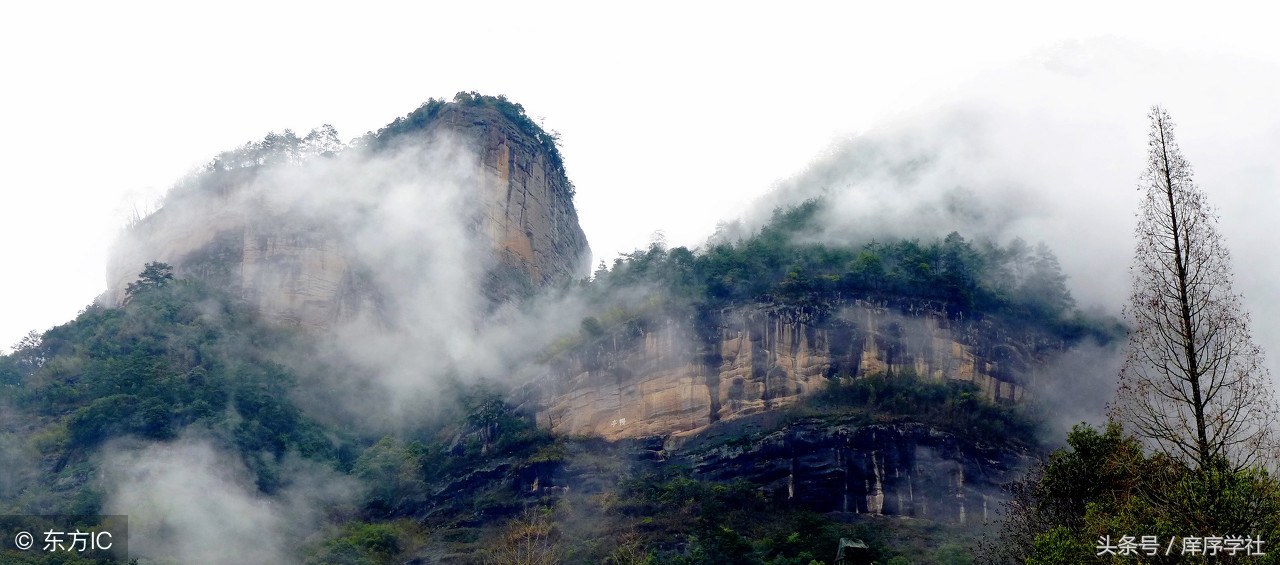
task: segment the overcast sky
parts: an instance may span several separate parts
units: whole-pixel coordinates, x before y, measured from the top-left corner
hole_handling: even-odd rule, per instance
[[[1052,12],[1025,2],[997,4],[851,2],[746,8],[738,3],[567,4],[489,3],[224,3],[28,3],[0,8],[0,306],[0,350],[25,333],[66,322],[105,288],[106,250],[131,210],[153,203],[178,177],[224,150],[288,127],[300,133],[327,122],[348,140],[414,109],[429,97],[448,97],[463,89],[508,96],[561,135],[568,174],[578,188],[576,205],[597,261],[646,244],[656,229],[672,244],[698,245],[720,221],[734,217],[778,182],[801,172],[841,139],[933,113],[959,100],[982,100],[987,110],[1052,120],[1083,148],[1065,155],[1058,179],[1079,168],[1106,172],[1087,179],[1121,195],[1101,217],[1130,220],[1128,201],[1140,170],[1146,105],[1167,103],[1202,186],[1244,179],[1260,200],[1229,194],[1219,200],[1228,238],[1247,299],[1274,306],[1280,270],[1270,248],[1276,240],[1275,148],[1280,148],[1280,44],[1271,19],[1244,6],[1192,9],[1168,2],[1057,4]],[[1066,252],[1057,244],[1074,286],[1091,300],[1118,307],[1116,284],[1090,294],[1087,254]],[[1085,147],[1094,134],[1138,143],[1132,153],[1099,155]],[[1261,320],[1258,341],[1280,357],[1280,331],[1273,320]],[[1131,242],[1088,239],[1089,245],[1127,258]],[[1127,225],[1101,233],[1130,233]]]

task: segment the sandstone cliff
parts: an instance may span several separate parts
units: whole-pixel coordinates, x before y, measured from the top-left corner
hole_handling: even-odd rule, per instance
[[[860,301],[822,315],[757,305],[727,309],[698,324],[668,318],[648,328],[616,331],[554,359],[547,374],[530,389],[537,403],[539,424],[560,433],[600,435],[608,439],[673,434],[692,435],[713,422],[745,416],[787,405],[822,387],[830,376],[857,377],[886,372],[910,372],[939,380],[974,382],[988,399],[998,402],[1019,402],[1044,366],[1065,348],[1061,341],[1025,332],[1014,332],[991,321],[974,322],[955,320],[928,310],[905,310]]]
[[[742,478],[758,485],[770,498],[816,511],[911,517],[950,523],[983,523],[992,519],[1006,497],[1000,486],[1016,477],[1027,464],[1028,456],[1013,450],[979,445],[962,441],[946,431],[920,424],[867,425],[801,420],[747,441],[724,444],[722,434],[710,433],[683,447],[681,457],[688,462],[697,477],[722,481]],[[749,426],[735,426],[731,434],[742,434]]]
[[[455,267],[481,278],[460,285],[479,286],[493,303],[519,296],[559,278],[586,275],[591,254],[572,202],[572,189],[558,156],[493,106],[452,103],[418,110],[421,118],[410,131],[382,132],[364,147],[344,150],[345,155],[277,166],[267,164],[207,171],[172,192],[161,209],[132,227],[114,248],[109,264],[107,302],[120,303],[126,287],[148,261],[171,263],[177,277],[197,277],[233,290],[277,323],[317,328],[330,327],[339,320],[382,308],[385,292],[369,273],[389,262],[425,261],[474,263]],[[405,206],[382,214],[420,215],[419,223],[389,237],[377,257],[368,257],[368,228],[355,229],[353,217],[372,209]],[[396,183],[419,183],[407,206],[385,199],[365,201],[335,192],[364,190],[361,181],[401,189]],[[404,168],[405,150],[423,154],[412,176],[390,166]],[[451,224],[442,214],[459,215],[456,235],[443,229],[428,233],[432,223]],[[444,184],[462,185],[458,197],[430,195]],[[456,256],[443,255],[432,247],[456,246]],[[317,184],[326,184],[327,196],[318,196]],[[318,212],[321,198],[329,198],[328,208]],[[350,157],[350,153],[366,151],[366,157]],[[403,270],[413,277],[413,264]]]
[[[454,104],[444,106],[424,133],[428,135],[441,130],[452,132],[472,142],[479,155],[479,200],[478,229],[497,252],[502,272],[495,275],[514,274],[514,283],[540,286],[566,275],[579,276],[587,274],[590,258],[590,249],[579,223],[572,199],[573,188],[557,158],[549,154],[542,145],[497,111],[485,111]]]

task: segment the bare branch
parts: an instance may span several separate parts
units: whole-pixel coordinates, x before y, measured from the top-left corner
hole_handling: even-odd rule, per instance
[[[1157,107],[1150,114],[1148,168],[1143,175],[1133,268],[1133,288],[1126,314],[1135,329],[1130,336],[1114,415],[1161,451],[1196,468],[1206,468],[1216,459],[1226,460],[1237,470],[1262,461],[1273,461],[1276,454],[1274,398],[1259,348],[1253,343],[1240,297],[1234,292],[1229,253],[1216,225],[1218,217],[1192,179],[1192,170],[1175,142],[1173,124],[1165,111]]]

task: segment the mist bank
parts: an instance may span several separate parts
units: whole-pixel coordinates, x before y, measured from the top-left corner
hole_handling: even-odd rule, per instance
[[[748,428],[754,418],[787,404],[787,415],[855,427],[928,420],[949,443],[998,442],[1015,451],[1059,441],[1065,428],[1082,420],[1099,423],[1118,368],[1116,318],[1128,287],[1132,201],[1143,150],[1144,97],[1117,96],[1118,106],[1087,90],[1126,77],[1149,53],[1118,65],[1114,45],[1044,57],[1027,70],[1062,93],[1041,98],[1022,75],[997,76],[981,92],[837,144],[707,243],[692,249],[654,243],[580,279],[577,265],[555,274],[538,255],[556,249],[533,224],[503,223],[490,204],[500,195],[505,210],[528,210],[549,193],[525,190],[519,208],[507,208],[522,178],[546,176],[537,158],[520,160],[514,142],[478,145],[442,130],[384,146],[329,147],[324,129],[308,155],[245,152],[185,181],[122,242],[126,280],[151,261],[173,262],[175,280],[123,293],[1,359],[6,451],[0,491],[26,510],[95,508],[143,515],[154,541],[140,552],[206,563],[229,562],[211,551],[213,535],[240,535],[253,542],[255,559],[299,562],[310,535],[324,537],[326,552],[346,551],[372,525],[414,541],[421,532],[395,530],[391,518],[431,519],[444,537],[429,543],[480,553],[498,538],[498,524],[519,528],[518,510],[540,506],[588,525],[573,535],[627,545],[620,529],[639,528],[631,539],[674,555],[635,518],[658,512],[646,506],[686,492],[743,511],[789,509],[787,471],[737,491],[712,488],[663,464],[681,442],[649,442],[615,430],[663,410],[698,414],[646,423],[659,437],[677,437],[678,425],[706,426],[727,444],[711,451],[772,450],[780,427]],[[1245,186],[1266,194],[1272,168],[1252,169],[1220,196],[1228,242],[1264,347],[1275,332],[1274,305],[1257,303],[1253,289],[1271,290],[1269,232]],[[1205,185],[1221,180],[1235,158],[1263,155],[1237,141],[1266,138],[1250,128],[1214,132],[1234,152],[1206,151]],[[711,544],[689,519],[717,515],[713,509],[666,515],[659,532]],[[551,430],[578,415],[539,409],[546,403],[573,410],[588,398],[584,430],[602,437],[568,438]],[[1196,164],[1196,112],[1180,122],[1188,157]],[[856,468],[868,482],[883,470],[873,451]],[[626,461],[595,457],[612,438]],[[552,510],[557,500],[573,500],[574,511]],[[754,494],[767,488],[776,508]],[[572,200],[541,201],[549,210]]]
[[[1016,237],[1049,245],[1061,261],[1068,287],[1080,306],[1118,316],[1129,295],[1139,177],[1145,168],[1147,112],[1154,103],[1167,107],[1179,125],[1179,139],[1202,187],[1219,217],[1245,308],[1252,313],[1255,337],[1264,350],[1280,351],[1280,302],[1275,301],[1280,265],[1274,258],[1274,209],[1264,204],[1280,200],[1280,172],[1271,156],[1280,150],[1280,111],[1270,102],[1278,93],[1280,70],[1266,62],[1206,54],[1160,51],[1110,37],[1051,46],[1006,68],[990,71],[937,97],[929,105],[885,120],[858,134],[836,141],[806,168],[754,202],[742,217],[723,222],[713,242],[757,232],[776,209],[819,197],[830,201],[819,230],[807,235],[815,241],[833,243],[892,238],[932,238],[954,230],[972,239],[1006,243]],[[1280,367],[1280,353],[1273,353],[1267,365],[1275,375]]]
[[[311,367],[305,374],[335,374],[324,366],[344,366],[354,377],[313,383],[306,389],[337,403],[344,414],[390,425],[404,412],[421,411],[444,379],[474,380],[477,376],[515,374],[521,361],[576,324],[578,307],[569,296],[526,301],[540,290],[585,274],[590,251],[577,221],[572,192],[555,140],[506,98],[462,92],[450,102],[433,99],[381,129],[343,145],[328,125],[301,137],[291,132],[275,133],[217,156],[205,167],[178,183],[153,214],[135,220],[116,243],[108,278],[112,289],[101,301],[109,306],[126,302],[125,290],[145,262],[162,261],[172,265],[176,277],[199,279],[239,297],[271,323],[324,335],[323,345],[280,356]]]

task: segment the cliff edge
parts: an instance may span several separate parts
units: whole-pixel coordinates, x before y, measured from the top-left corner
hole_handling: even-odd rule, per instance
[[[388,264],[400,265],[408,278],[428,268],[414,264],[465,262],[457,268],[473,280],[459,280],[458,285],[478,286],[491,305],[522,296],[560,278],[586,276],[591,254],[572,201],[574,192],[553,139],[524,115],[523,108],[504,99],[463,93],[449,103],[435,100],[345,148],[330,127],[300,138],[288,131],[222,154],[203,170],[179,183],[156,212],[133,224],[114,246],[108,265],[106,303],[119,304],[126,299],[125,289],[149,261],[168,262],[178,278],[198,278],[228,289],[248,301],[271,321],[321,329],[360,314],[395,308],[374,271]]]

